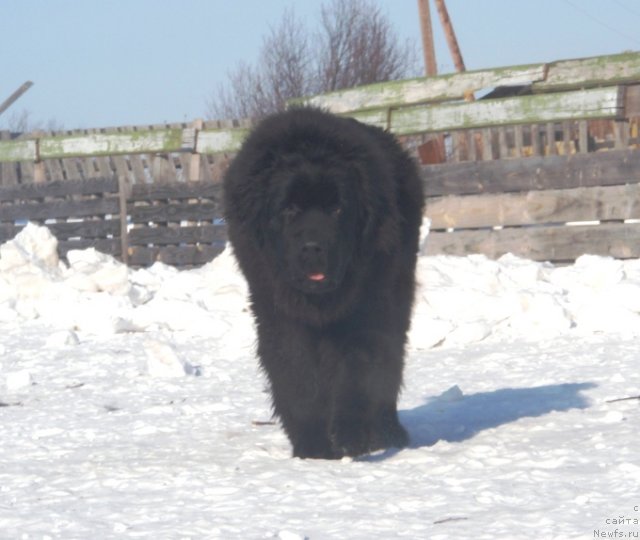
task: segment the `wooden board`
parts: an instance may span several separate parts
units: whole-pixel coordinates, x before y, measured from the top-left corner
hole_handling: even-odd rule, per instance
[[[36,144],[35,140],[4,140],[0,142],[0,162],[31,161],[35,161],[36,155]]]
[[[534,65],[517,66],[473,71],[407,80],[378,83],[291,101],[289,105],[306,104],[324,108],[336,113],[344,113],[367,109],[395,107],[405,105],[428,102],[437,102],[449,100],[462,100],[465,95],[482,89],[509,86],[529,85],[536,81],[545,80],[545,64],[532,64]]]
[[[67,158],[110,156],[130,154],[147,154],[195,151],[204,154],[237,151],[247,134],[247,128],[219,130],[204,130],[198,133],[196,148],[190,147],[194,140],[191,129],[182,130],[167,128],[166,129],[125,131],[118,133],[98,133],[63,135],[49,135],[27,140],[0,141],[0,162],[51,160]],[[52,162],[52,166],[60,166],[59,162]],[[63,178],[62,174],[56,174],[54,178]]]
[[[160,185],[154,184],[136,184],[132,186],[132,190],[128,200],[133,201],[168,200],[180,200],[198,198],[208,198],[221,200],[222,196],[222,184],[210,182],[180,182],[182,183],[164,184]]]
[[[610,84],[615,84],[631,82],[636,82],[640,80],[640,52],[626,52],[620,54],[558,61],[548,64],[547,74],[544,80],[535,82],[533,86],[534,92],[541,91],[555,91],[579,87],[585,88]]]
[[[401,136],[420,133],[505,125],[551,122],[571,119],[618,118],[624,113],[624,94],[618,86],[568,92],[522,96],[465,103],[448,103],[435,106],[424,105],[404,107],[393,109],[375,109],[351,112],[347,115],[362,122],[382,128]]]
[[[70,195],[102,195],[106,193],[118,193],[118,183],[117,179],[113,177],[108,178],[100,178],[88,180],[70,181],[59,181],[44,183],[33,183],[10,186],[0,188],[0,201],[7,201],[35,199],[43,199],[47,197],[53,197],[57,198],[66,197]]]
[[[627,185],[588,187],[571,189],[535,191],[514,193],[456,196],[428,199],[425,212],[432,222],[431,229],[494,227],[587,221],[640,219],[640,183]]]
[[[161,262],[172,265],[181,267],[188,266],[199,266],[209,262],[224,250],[224,244],[214,246],[183,246],[179,247],[169,246],[161,248],[159,247],[129,247],[129,264],[133,266],[139,266],[146,267],[151,265],[156,262]]]
[[[444,254],[449,255],[464,256],[475,253],[485,255],[490,258],[497,258],[507,253],[512,253],[521,257],[540,261],[569,262],[584,254],[591,254],[625,259],[640,257],[640,224],[603,224],[591,226],[572,226],[528,227],[507,228],[500,230],[482,230],[430,233],[427,240],[425,254],[430,255]]]
[[[47,226],[56,237],[60,240],[67,240],[73,238],[80,238],[88,240],[111,237],[115,238],[120,236],[120,222],[117,217],[113,219],[102,219],[64,222],[47,224]]]
[[[502,67],[407,80],[378,83],[324,94],[307,98],[291,100],[290,106],[304,103],[326,108],[332,112],[341,114],[368,109],[397,107],[420,103],[461,100],[467,95],[481,90],[512,86],[530,86],[534,92],[546,92],[588,88],[640,81],[640,52],[629,52],[615,55],[557,61],[546,64]]]
[[[234,152],[238,150],[249,132],[248,128],[237,128],[233,129],[207,130],[200,131],[197,139],[196,152],[203,154],[210,154],[226,152]]]
[[[54,136],[39,138],[39,159],[45,159],[84,156],[94,156],[136,153],[181,151],[182,147],[182,139],[184,130],[168,128],[170,129],[139,131],[132,133],[95,133],[84,135]]]
[[[226,227],[222,225],[213,225],[203,224],[195,226],[174,226],[134,227],[129,232],[129,245],[133,246],[162,245],[197,244],[214,244],[226,241]]]
[[[213,203],[209,203],[197,201],[193,204],[175,202],[177,203],[155,204],[140,206],[129,206],[128,210],[132,223],[143,223],[158,222],[162,223],[186,221],[212,221],[217,218],[221,217],[220,205]]]
[[[518,159],[509,159],[486,162],[469,162],[423,166],[421,170],[426,197],[434,196],[527,191],[544,189],[571,188],[589,186],[640,183],[640,149],[561,156],[540,156]]]
[[[118,220],[97,220],[95,221],[65,222],[59,223],[49,223],[47,226],[55,237],[60,241],[69,240],[88,242],[88,246],[94,246],[92,242],[96,239],[115,239],[120,236],[120,225]],[[4,223],[0,225],[0,243],[13,239],[25,226]]]
[[[112,215],[115,216],[119,215],[120,209],[118,198],[99,199],[75,201],[71,200],[51,201],[36,203],[20,203],[9,206],[1,206],[0,221],[16,221],[25,219],[39,221],[54,219],[78,218],[82,217]]]

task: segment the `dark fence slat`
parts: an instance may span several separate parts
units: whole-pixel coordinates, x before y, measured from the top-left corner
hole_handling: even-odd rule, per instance
[[[134,228],[129,231],[129,246],[135,246],[152,244],[157,245],[188,244],[194,244],[198,243],[209,244],[222,242],[226,242],[226,228],[222,225],[210,225],[205,224],[196,226],[168,227],[164,226],[156,227],[138,227]]]
[[[640,219],[640,184],[625,184],[627,185],[585,187],[579,188],[508,193],[437,197],[428,199],[426,205],[426,213],[430,217],[432,230],[453,228],[462,229],[502,226],[541,225],[553,223],[623,220]]]
[[[182,182],[170,184],[137,184],[133,185],[129,200],[134,202],[138,201],[161,200],[165,199],[176,200],[199,198],[221,199],[222,193],[222,184],[211,182]]]
[[[64,200],[62,201],[50,201],[39,203],[19,203],[14,205],[1,207],[0,216],[0,221],[5,222],[23,220],[26,216],[29,220],[40,221],[44,221],[49,219],[68,218],[77,218],[95,216],[114,215],[118,215],[120,210],[119,206],[119,202],[117,198],[101,199],[75,201]]]
[[[149,266],[156,262],[164,262],[162,263],[178,266],[197,266],[205,264],[209,262],[222,252],[224,248],[224,244],[216,246],[183,246],[177,247],[173,246],[161,247],[129,247],[129,263],[134,266]]]
[[[98,178],[100,179],[82,180],[76,180],[56,181],[44,183],[32,183],[16,185],[0,188],[0,201],[12,201],[18,199],[39,199],[47,197],[65,197],[71,195],[102,195],[106,193],[118,193],[118,183],[117,178]]]
[[[71,238],[96,239],[110,237],[118,237],[120,234],[120,223],[117,217],[114,219],[86,220],[75,222],[52,223],[46,225],[59,240],[65,240]]]
[[[139,223],[158,222],[162,223],[186,221],[212,221],[221,216],[221,208],[219,204],[203,202],[198,202],[197,204],[179,203],[174,203],[160,204],[148,206],[129,206],[128,209],[132,223]]]
[[[640,224],[613,223],[609,224],[575,226],[521,227],[496,230],[474,231],[430,232],[426,246],[426,255],[444,254],[462,256],[472,253],[481,253],[491,258],[497,258],[507,253],[512,253],[519,256],[540,261],[571,262],[585,253],[626,259],[640,257]]]
[[[496,193],[550,189],[563,189],[590,186],[640,183],[640,150],[631,149],[564,156],[539,156],[526,158],[489,161],[468,162],[423,166],[421,170],[427,197],[447,195],[460,195],[486,193]]]

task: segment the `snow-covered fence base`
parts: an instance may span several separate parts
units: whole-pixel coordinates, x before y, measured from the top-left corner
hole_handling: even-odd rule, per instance
[[[569,264],[585,254],[627,259],[640,258],[640,149],[626,149],[577,155],[563,155],[425,166],[422,170],[426,197],[426,216],[431,222],[431,233],[422,253],[456,255],[482,254],[494,260],[508,253],[532,260]],[[210,181],[136,184],[115,177],[80,181],[60,181],[0,187],[0,242],[13,238],[28,221],[46,225],[59,241],[59,256],[64,258],[69,250],[93,247],[135,267],[147,267],[158,261],[180,267],[200,266],[212,260],[225,247],[226,235],[221,200],[222,184]]]
[[[0,243],[12,238],[29,222],[46,225],[58,239],[58,255],[64,258],[70,250],[93,247],[133,266],[149,266],[158,261],[180,267],[201,265],[213,259],[224,248],[226,233],[221,219],[220,184],[211,182],[161,184],[130,184],[115,177],[79,181],[60,181],[38,184],[33,183],[0,188]]]

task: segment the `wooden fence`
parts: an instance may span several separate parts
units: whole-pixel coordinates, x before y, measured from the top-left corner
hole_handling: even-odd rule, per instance
[[[234,152],[241,142],[251,124],[250,120],[218,121],[205,122],[198,120],[191,123],[185,123],[74,130],[59,132],[39,132],[31,134],[18,134],[0,131],[0,187],[25,183],[64,180],[81,180],[119,176],[133,184],[156,182],[220,181]]]
[[[557,263],[569,262],[586,253],[624,258],[640,258],[640,148],[587,154],[563,155],[449,165],[434,165],[423,168],[427,195],[426,212],[432,221],[432,229],[425,253],[459,255],[482,253],[493,258],[509,253],[536,260],[545,260]]]
[[[624,257],[640,257],[638,216],[640,173],[640,52],[502,68],[379,84],[298,100],[387,129],[396,134],[422,163],[427,199],[426,211],[434,225],[427,252],[456,254],[483,253],[493,257],[509,252],[539,260],[569,261],[586,252]],[[243,141],[251,121],[228,123],[202,123],[96,130],[18,137],[5,134],[0,144],[0,186],[117,176],[133,187],[122,203],[122,187],[117,191],[122,205],[126,203],[127,248],[120,253],[134,264],[145,265],[157,260],[179,264],[198,264],[212,257],[225,237],[216,213],[211,213],[219,198],[208,181],[219,180],[227,162]],[[182,187],[162,196],[153,193],[166,180]],[[0,221],[7,223],[8,200],[0,208]],[[169,202],[176,214],[169,215],[159,208]],[[201,197],[201,212],[187,206]],[[153,224],[144,233],[145,222]]]
[[[46,225],[59,240],[59,255],[64,258],[69,250],[93,247],[136,267],[149,266],[157,261],[182,267],[201,265],[213,259],[225,247],[226,235],[222,219],[220,183],[202,182],[187,184],[131,184],[122,178],[110,178],[26,184],[0,188],[0,243],[14,237],[28,221]]]

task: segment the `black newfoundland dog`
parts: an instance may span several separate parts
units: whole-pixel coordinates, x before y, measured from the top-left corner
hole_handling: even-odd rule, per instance
[[[224,181],[225,208],[229,237],[241,269],[248,280],[258,335],[258,356],[270,383],[274,410],[293,446],[294,457],[336,459],[386,448],[407,446],[408,436],[398,419],[396,404],[402,381],[404,349],[414,294],[414,277],[423,205],[422,185],[414,163],[390,134],[349,119],[337,117],[316,109],[303,107],[276,114],[262,121],[248,137],[228,171]]]

